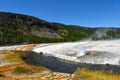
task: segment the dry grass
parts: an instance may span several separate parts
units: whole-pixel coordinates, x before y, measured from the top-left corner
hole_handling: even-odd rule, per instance
[[[4,55],[2,59],[0,60],[3,62],[25,62],[21,59],[23,58],[25,53],[18,51],[2,51],[4,52],[0,52],[0,54],[3,54]]]
[[[39,67],[31,65],[24,64],[24,66],[18,66],[13,70],[13,74],[31,74],[44,71],[45,71],[49,70],[43,67]]]
[[[72,80],[120,80],[120,74],[116,74],[111,72],[99,71],[94,71],[87,69],[83,69],[81,70],[77,70],[75,73],[74,79]]]
[[[2,66],[0,66],[0,80],[62,80],[62,79],[66,80],[70,80],[71,77],[70,74],[57,73],[53,72],[48,69],[44,67],[42,67],[31,65],[25,63],[23,58],[25,58],[25,56],[26,52],[20,51],[2,51],[4,52],[0,52],[1,60],[0,58],[1,63],[2,61],[5,62],[9,62],[7,63],[11,62],[15,62],[15,64],[13,63],[14,64],[9,64]]]
[[[21,80],[21,78],[26,78],[28,80],[27,78],[32,78],[41,76],[42,78],[41,73],[45,71],[46,73],[46,71],[51,72],[51,71],[44,67],[40,67],[32,65],[28,65],[28,64],[23,63],[21,64],[13,64],[2,66],[0,66],[0,80]]]
[[[4,55],[2,57],[2,59],[0,59],[1,63],[2,62],[15,63],[22,64],[24,65],[20,65],[18,66],[17,64],[12,72],[16,74],[22,74],[27,73],[25,74],[30,74],[34,73],[49,70],[43,67],[38,67],[33,65],[29,65],[25,63],[23,59],[25,58],[25,56],[26,52],[20,51],[4,51],[0,52],[0,54]]]

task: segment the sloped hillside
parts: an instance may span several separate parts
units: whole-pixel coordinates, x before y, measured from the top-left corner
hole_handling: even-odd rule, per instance
[[[109,39],[119,39],[120,37],[120,28],[100,28],[96,29],[95,33],[89,37],[92,38],[93,40],[97,40],[106,39],[104,40]]]
[[[91,29],[83,27],[78,26],[66,25],[58,23],[53,23],[49,22],[36,18],[32,16],[23,15],[23,14],[8,13],[4,12],[0,12],[0,44],[2,45],[9,44],[13,44],[30,43],[38,43],[55,42],[72,41],[79,40],[85,37],[87,37],[94,32],[94,29]]]
[[[71,25],[67,25],[59,23],[53,22],[48,22],[44,20],[36,18],[36,17],[20,14],[4,12],[0,12],[0,45],[4,45],[19,44],[39,43],[45,43],[58,42],[73,41],[77,41],[83,39],[81,40],[87,39],[94,40],[105,39],[120,38],[120,28],[90,28],[79,26]]]

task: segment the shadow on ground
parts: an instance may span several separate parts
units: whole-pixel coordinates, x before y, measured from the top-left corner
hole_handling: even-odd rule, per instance
[[[74,73],[72,72],[76,71],[77,68],[82,69],[82,68],[86,68],[94,70],[99,70],[112,71],[116,73],[120,73],[120,66],[118,65],[111,65],[107,64],[105,65],[97,64],[93,64],[79,63],[65,60],[61,59],[51,56],[47,56],[41,53],[38,53],[40,54],[30,51],[28,51],[26,55],[25,60],[26,63],[38,66],[43,66],[53,71],[57,72],[70,73]]]

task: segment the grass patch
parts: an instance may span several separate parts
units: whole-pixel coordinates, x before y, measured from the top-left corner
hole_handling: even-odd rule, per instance
[[[1,61],[10,62],[24,62],[23,57],[24,59],[25,53],[26,52],[14,51],[5,51],[0,54],[2,54],[6,55],[4,57]]]
[[[33,70],[25,67],[16,67],[16,69],[14,71],[15,74],[30,74],[34,72]]]
[[[30,74],[44,71],[49,70],[43,67],[39,67],[31,65],[24,64],[26,65],[18,66],[13,70],[13,74]]]
[[[87,69],[83,69],[81,70],[77,70],[75,73],[74,80],[120,80],[120,74],[116,74],[112,72],[98,71],[94,71]]]

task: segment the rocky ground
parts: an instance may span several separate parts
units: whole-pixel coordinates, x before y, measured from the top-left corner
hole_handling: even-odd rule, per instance
[[[10,65],[2,66],[0,68],[0,76],[1,74],[0,80],[35,80],[33,79],[38,80],[72,80],[71,75],[71,74],[64,73],[54,72],[51,71],[46,69],[47,70],[43,70],[43,71],[30,74],[21,74],[15,75],[17,74],[12,73],[15,68],[19,66],[24,66],[24,67],[28,65],[25,64],[14,64]]]
[[[46,68],[41,67],[39,67],[43,69],[41,70],[31,74],[14,74],[14,70],[18,67],[25,66],[23,67],[27,67],[31,66],[29,65],[24,62],[10,62],[10,63],[6,61],[2,62],[3,58],[7,56],[9,54],[9,50],[10,52],[15,50],[16,51],[30,51],[32,50],[39,53],[41,52],[55,56],[59,58],[63,58],[69,60],[76,61],[76,59],[79,63],[79,60],[85,63],[86,61],[90,63],[97,63],[106,64],[108,63],[115,64],[119,65],[120,57],[120,40],[113,40],[115,41],[109,40],[111,41],[99,41],[93,42],[95,41],[81,42],[65,43],[47,44],[38,44],[22,45],[8,46],[0,47],[0,75],[0,80],[74,80],[74,74],[59,72],[54,72]],[[78,48],[83,48],[79,50],[84,50],[90,53],[87,53],[81,57],[76,57],[77,55],[78,54],[74,52],[79,52]],[[3,54],[1,54],[2,51],[8,51],[7,53]],[[54,53],[58,54],[57,55],[57,56],[53,54]],[[67,53],[69,53],[71,54],[65,54]],[[75,54],[72,54],[70,53],[74,53]],[[51,53],[46,53],[49,52]],[[103,60],[105,61],[100,61]],[[11,52],[10,54],[12,54]],[[9,59],[11,59],[10,57]]]
[[[50,71],[49,69],[43,68],[42,71],[40,71],[30,74],[25,74],[27,73],[23,74],[14,74],[14,70],[18,67],[22,67],[21,66],[25,67],[29,67],[30,66],[25,63],[20,63],[22,62],[18,63],[13,63],[5,62],[1,62],[0,65],[0,80],[72,80],[71,74],[66,73],[54,72]],[[35,45],[24,45],[26,46],[21,45],[23,46],[18,46],[13,48],[12,46],[11,51],[12,49],[18,51],[27,51],[33,48]],[[2,57],[3,58],[9,54],[4,53],[6,54],[0,54],[0,61],[2,61]],[[2,50],[1,52],[3,52]],[[9,52],[8,50],[7,52]]]

